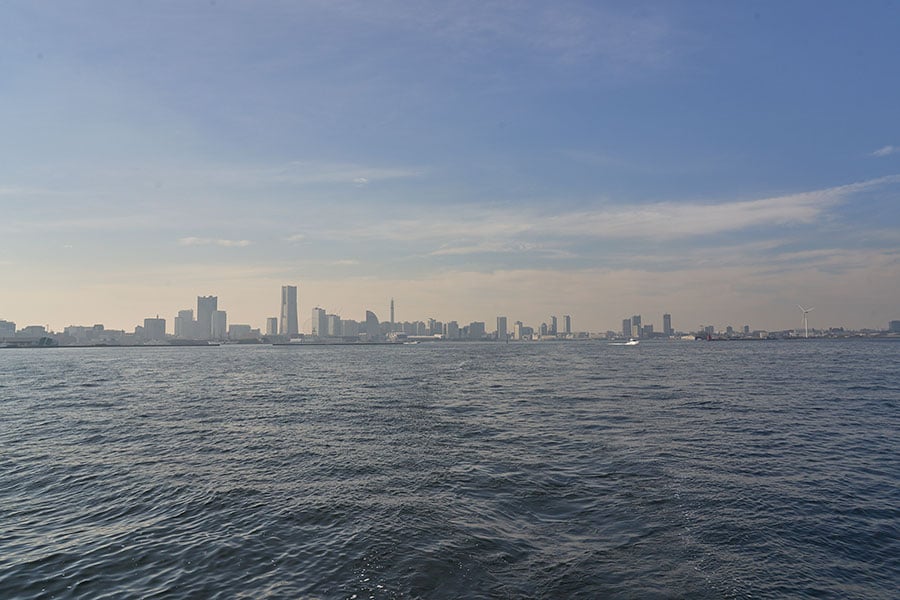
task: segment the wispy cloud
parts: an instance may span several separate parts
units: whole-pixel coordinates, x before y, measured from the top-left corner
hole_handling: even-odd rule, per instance
[[[293,243],[303,241],[308,237],[304,234],[300,233],[296,233],[286,237],[285,241]]]
[[[453,214],[431,214],[427,216],[387,220],[374,227],[370,223],[351,231],[345,229],[327,232],[328,237],[353,236],[362,239],[382,239],[398,241],[445,240],[476,239],[487,240],[469,245],[443,247],[437,250],[437,254],[463,254],[489,251],[493,252],[514,250],[508,241],[525,238],[531,241],[543,238],[636,239],[670,240],[726,233],[761,227],[776,227],[811,224],[823,218],[828,210],[856,194],[882,186],[900,182],[900,174],[876,179],[824,189],[752,200],[711,203],[687,202],[662,202],[638,205],[605,204],[595,209],[548,214],[537,209],[488,209],[455,207]]]
[[[876,157],[882,157],[890,155],[895,153],[900,152],[900,147],[891,145],[887,145],[874,151],[869,155]]]
[[[178,244],[184,246],[205,246],[212,245],[226,247],[246,247],[252,244],[252,242],[248,240],[236,240],[211,238],[193,237],[186,237],[179,239]]]
[[[460,256],[480,254],[507,253],[538,253],[547,257],[564,258],[571,258],[576,255],[568,251],[543,244],[522,242],[485,241],[471,244],[447,244],[429,254],[433,256]]]

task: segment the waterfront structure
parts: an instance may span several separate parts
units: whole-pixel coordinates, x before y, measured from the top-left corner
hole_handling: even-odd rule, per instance
[[[900,320],[892,320],[889,324],[889,331],[892,333],[900,333]]]
[[[197,324],[195,334],[198,339],[209,339],[213,338],[213,315],[217,310],[217,296],[198,296],[197,301]],[[224,326],[222,333],[224,336]]]
[[[622,333],[623,337],[632,337],[632,323],[630,317],[622,320]]]
[[[454,340],[459,339],[460,335],[459,325],[458,325],[457,321],[449,321],[444,327],[444,335],[446,339]]]
[[[570,315],[564,315],[563,319],[564,325],[564,334],[568,335],[572,334],[572,320]]]
[[[160,318],[159,318],[158,314],[156,318],[145,318],[143,328],[144,335],[147,340],[156,341],[161,341],[165,339],[166,320]]]
[[[394,300],[395,299],[391,298],[390,303],[390,330],[391,332],[395,331],[395,321],[394,304]]]
[[[224,340],[227,333],[227,316],[226,311],[220,310],[215,310],[211,316],[211,329],[209,339]]]
[[[666,336],[670,336],[674,334],[674,331],[671,324],[671,314],[665,313],[663,316],[663,332]]]
[[[281,293],[281,299],[280,334],[286,336],[293,336],[299,334],[298,311],[298,299],[297,286],[288,286],[282,286]]]
[[[478,340],[483,339],[486,335],[486,330],[484,322],[471,322],[468,327],[468,339]]]
[[[557,335],[558,331],[557,317],[555,316],[551,316],[551,320],[548,333],[550,334],[548,335]]]
[[[312,309],[311,320],[311,336],[323,337],[327,335],[327,323],[325,310],[319,307],[315,307]]]
[[[276,317],[269,317],[266,321],[266,336],[273,336],[278,335],[278,322],[280,320]]]
[[[508,337],[507,317],[503,316],[497,316],[497,339],[500,341],[505,341]]]

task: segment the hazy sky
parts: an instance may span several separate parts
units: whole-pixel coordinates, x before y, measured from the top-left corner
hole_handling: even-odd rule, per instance
[[[53,327],[100,322],[129,330],[148,316],[174,317],[178,309],[195,307],[197,295],[216,294],[231,323],[259,325],[279,311],[280,285],[299,284],[302,324],[314,305],[361,320],[367,307],[386,320],[390,297],[396,298],[398,319],[483,320],[491,330],[499,313],[535,326],[555,315],[571,314],[577,330],[619,329],[621,319],[637,312],[660,329],[662,312],[672,312],[675,328],[689,330],[704,324],[786,329],[802,323],[798,304],[815,306],[810,326],[885,327],[900,311],[900,2],[555,2],[275,1],[5,1],[0,11],[0,319]]]

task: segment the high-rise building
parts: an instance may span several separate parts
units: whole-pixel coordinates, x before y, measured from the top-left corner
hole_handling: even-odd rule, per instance
[[[327,322],[325,310],[319,307],[312,308],[311,321],[311,334],[314,336],[323,337],[327,335]]]
[[[227,316],[226,311],[221,310],[217,310],[212,313],[211,322],[211,333],[210,338],[220,340],[225,339],[227,332]]]
[[[266,336],[273,336],[278,335],[278,324],[279,320],[278,317],[271,317],[266,319]]]
[[[280,335],[291,336],[299,334],[298,313],[298,301],[297,286],[282,286],[281,295]]]
[[[341,319],[339,315],[330,314],[326,314],[326,320],[327,326],[326,335],[333,337],[341,337],[342,335]]]
[[[485,322],[471,322],[468,327],[468,339],[477,339],[479,340],[484,338],[486,334]]]
[[[633,315],[631,319],[632,333],[633,337],[640,337],[642,329],[641,315]],[[636,333],[634,333],[636,329]]]
[[[523,340],[523,329],[524,325],[522,321],[516,321],[514,325],[514,333],[513,337],[517,340]]]
[[[147,340],[160,341],[165,339],[166,320],[158,317],[158,314],[156,318],[145,318],[143,327],[144,329],[144,335]]]
[[[622,324],[622,335],[625,337],[632,337],[632,327],[631,318],[626,318],[628,319],[623,319]]]
[[[503,316],[497,316],[497,338],[499,341],[503,341],[507,340],[508,334],[507,321],[507,317]]]
[[[375,341],[381,339],[380,324],[378,318],[372,311],[366,310],[365,332],[369,341]]]
[[[191,339],[197,336],[195,330],[196,330],[195,323],[193,318],[194,312],[192,309],[187,309],[178,311],[178,315],[174,320],[174,334],[176,338],[183,339]]]
[[[395,331],[395,323],[394,304],[394,300],[395,299],[391,298],[390,303],[390,330],[391,332]]]
[[[889,322],[889,331],[892,333],[900,333],[900,320],[893,320]]]
[[[198,296],[197,301],[197,323],[195,335],[199,339],[213,339],[212,331],[213,326],[212,322],[213,314],[217,309],[217,296]]]
[[[572,321],[570,315],[564,315],[563,319],[564,321],[564,333],[568,335],[572,333]]]
[[[460,335],[459,327],[457,321],[451,321],[445,324],[444,338],[454,340],[459,339]]]
[[[663,316],[663,332],[666,336],[670,336],[674,334],[674,331],[671,324],[671,314],[665,313]]]
[[[557,335],[558,331],[558,327],[557,318],[556,316],[551,316],[551,320],[548,333],[551,335]]]

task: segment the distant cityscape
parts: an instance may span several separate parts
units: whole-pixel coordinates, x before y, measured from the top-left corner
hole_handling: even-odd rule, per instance
[[[717,327],[713,325],[702,325],[686,330],[675,329],[670,313],[662,313],[662,328],[657,329],[639,315],[623,318],[619,331],[591,332],[575,330],[571,315],[551,316],[537,327],[516,321],[510,326],[507,316],[496,316],[496,328],[488,328],[486,322],[476,320],[463,326],[454,320],[443,322],[433,318],[400,322],[395,320],[394,299],[390,299],[389,320],[380,320],[374,311],[367,310],[363,320],[346,319],[319,306],[312,308],[310,333],[300,333],[298,286],[286,285],[281,288],[280,315],[265,318],[265,330],[246,324],[228,324],[227,311],[219,309],[217,296],[197,296],[196,307],[177,311],[171,332],[167,327],[167,319],[157,316],[146,318],[131,331],[108,329],[102,324],[66,326],[62,332],[52,331],[42,325],[28,325],[18,329],[16,322],[0,319],[0,347],[178,345],[240,344],[305,344],[406,343],[449,341],[489,341],[512,342],[575,341],[594,339],[613,339],[754,340],[812,337],[900,336],[900,320],[891,320],[885,330],[846,330],[840,326],[824,329],[809,328],[806,319],[809,309],[803,309],[804,324],[797,329],[775,331],[752,329],[750,325]]]

